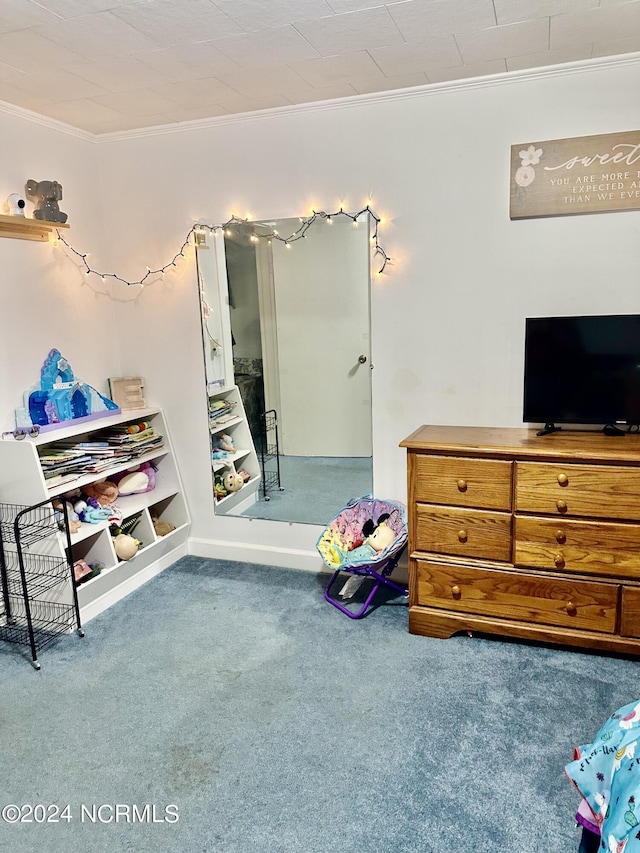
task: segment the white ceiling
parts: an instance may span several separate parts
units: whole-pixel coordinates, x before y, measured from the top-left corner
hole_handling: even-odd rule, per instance
[[[376,0],[101,0],[0,0],[0,100],[94,133],[113,132],[349,97],[640,51],[640,0],[411,0],[383,3]]]

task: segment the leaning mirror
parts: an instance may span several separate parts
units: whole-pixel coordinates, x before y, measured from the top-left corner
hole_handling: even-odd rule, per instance
[[[310,223],[294,219],[234,223],[208,237],[207,250],[197,252],[216,513],[292,522],[326,524],[349,500],[372,492],[370,281],[369,219],[365,214],[360,221],[345,217],[319,218]]]

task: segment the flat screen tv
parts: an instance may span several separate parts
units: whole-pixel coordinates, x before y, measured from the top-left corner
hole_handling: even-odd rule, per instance
[[[640,315],[589,316],[530,318],[526,319],[523,421],[528,423],[557,424],[588,424],[605,426],[619,424],[640,424]]]

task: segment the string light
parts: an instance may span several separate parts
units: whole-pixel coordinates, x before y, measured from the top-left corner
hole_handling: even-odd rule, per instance
[[[161,267],[154,269],[147,266],[145,275],[140,279],[131,281],[113,272],[102,272],[91,267],[87,260],[88,253],[78,252],[57,229],[53,246],[62,243],[68,251],[81,260],[86,275],[97,275],[104,281],[109,278],[130,286],[138,285],[142,290],[150,279],[156,276],[163,277],[170,268],[177,267],[178,258],[185,257],[185,249],[191,246],[197,247],[205,244],[207,232],[212,233],[221,231],[228,236],[232,235],[231,225],[253,225],[250,219],[233,216],[222,225],[195,224],[189,231],[183,243],[170,261]],[[267,234],[252,233],[251,239],[254,243],[264,239],[270,243],[274,240],[282,242],[286,248],[291,248],[291,244],[306,237],[306,233],[317,219],[323,219],[331,225],[335,217],[342,216],[352,220],[356,227],[361,216],[367,214],[373,223],[373,232],[370,238],[374,256],[382,262],[376,274],[381,275],[388,264],[392,264],[393,260],[380,245],[378,238],[378,230],[381,220],[368,204],[356,213],[350,213],[340,208],[336,213],[330,213],[320,210],[313,210],[309,217],[300,219],[300,226],[290,236],[282,237],[275,228]]]

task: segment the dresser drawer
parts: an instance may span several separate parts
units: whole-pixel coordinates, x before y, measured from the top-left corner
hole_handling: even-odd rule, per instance
[[[554,519],[517,515],[515,521],[515,540],[514,563],[519,566],[599,575],[614,575],[624,578],[640,579],[640,525],[558,518]]]
[[[416,550],[502,561],[511,561],[511,514],[454,507],[433,506],[428,504],[417,504],[415,509],[416,519],[416,534],[413,546]]]
[[[633,587],[623,586],[622,592],[620,635],[631,637],[640,638],[640,587]]]
[[[507,570],[476,568],[419,560],[415,564],[416,588],[416,604],[472,614],[611,633],[615,631],[619,587],[617,585],[522,573]]]
[[[410,491],[414,500],[444,505],[475,507],[490,509],[511,510],[512,478],[512,463],[507,461],[463,458],[421,454],[412,454],[410,473],[412,480]]]
[[[574,516],[587,516],[601,518],[640,520],[640,468],[633,467],[524,462],[518,462],[516,466],[516,510],[522,512]]]

